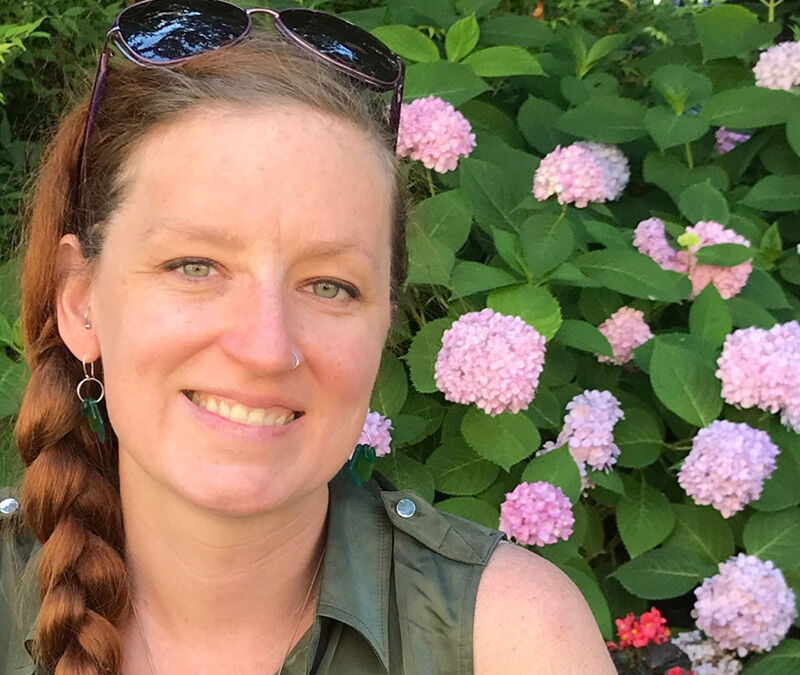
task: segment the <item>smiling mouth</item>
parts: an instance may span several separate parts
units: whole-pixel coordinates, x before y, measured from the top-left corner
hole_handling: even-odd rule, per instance
[[[279,406],[267,408],[249,408],[233,400],[196,391],[182,391],[195,405],[226,419],[250,426],[279,426],[286,425],[305,414],[300,411],[292,411]]]

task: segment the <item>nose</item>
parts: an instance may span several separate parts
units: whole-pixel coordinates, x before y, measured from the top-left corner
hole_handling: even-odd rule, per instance
[[[227,327],[220,341],[221,348],[229,358],[254,373],[269,375],[281,374],[294,369],[297,364],[295,352],[301,360],[300,351],[295,343],[295,320],[287,303],[285,295],[279,284],[261,280],[248,285],[242,292],[236,302],[232,304]]]

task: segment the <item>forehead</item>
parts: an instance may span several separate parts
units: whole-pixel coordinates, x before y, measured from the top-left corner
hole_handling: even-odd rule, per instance
[[[376,143],[351,123],[298,105],[260,109],[222,108],[197,111],[149,132],[131,154],[122,169],[123,197],[118,216],[125,218],[128,232],[152,235],[159,222],[199,223],[235,226],[242,236],[263,236],[278,231],[306,236],[322,233],[365,237],[383,236],[389,228],[392,186],[389,166]]]

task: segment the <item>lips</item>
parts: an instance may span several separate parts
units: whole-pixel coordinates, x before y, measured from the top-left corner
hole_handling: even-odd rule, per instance
[[[187,390],[183,392],[195,405],[226,419],[249,426],[282,426],[305,414],[303,412],[294,410],[282,405],[270,405],[261,407],[249,406],[235,398],[207,392]]]

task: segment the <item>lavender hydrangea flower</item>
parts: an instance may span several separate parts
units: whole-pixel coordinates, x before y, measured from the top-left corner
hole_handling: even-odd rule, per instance
[[[519,317],[503,315],[488,308],[480,311],[464,314],[445,332],[435,366],[435,382],[447,400],[465,404],[473,403],[488,414],[494,416],[507,410],[516,413],[528,406],[534,397],[545,358],[545,338]]]
[[[800,85],[800,42],[782,42],[762,52],[753,70],[757,86],[770,89],[791,91],[795,87]]]
[[[800,325],[796,320],[783,324],[777,324],[768,330],[752,327],[737,330],[727,336],[720,356],[717,361],[716,376],[722,381],[722,397],[729,404],[742,408],[756,407],[772,413],[781,412],[783,424],[800,434]]]
[[[589,142],[578,142],[565,147],[559,146],[542,159],[534,175],[533,192],[537,200],[543,201],[555,194],[560,204],[573,204],[579,208],[584,208],[591,202],[601,203],[619,198],[630,177],[627,158],[615,146]]]
[[[540,546],[556,543],[559,539],[566,540],[572,535],[574,520],[571,504],[561,489],[545,481],[531,483],[523,482],[507,495],[500,509],[500,529],[519,543]]]
[[[391,419],[387,418],[377,412],[369,411],[366,417],[363,429],[359,438],[358,443],[372,446],[377,456],[383,456],[391,453],[391,436],[390,431],[392,427]]]
[[[457,167],[459,158],[469,156],[476,143],[476,138],[467,119],[449,103],[435,96],[429,96],[406,104],[402,104],[396,152],[399,156],[421,161],[425,167],[443,173],[453,170]]]
[[[721,127],[715,131],[715,150],[717,154],[721,155],[731,151],[738,145],[750,139],[752,135],[740,133],[730,131],[724,127]]]
[[[760,496],[764,482],[774,471],[779,450],[766,433],[743,423],[735,423],[725,420],[717,420],[699,430],[694,439],[692,449],[684,461],[678,476],[678,482],[697,504],[714,506],[726,519],[742,509],[747,504]]]
[[[599,331],[607,338],[612,347],[613,357],[596,354],[598,361],[620,365],[627,363],[633,358],[633,350],[648,341],[653,335],[651,329],[644,320],[643,312],[627,306],[623,306],[615,312],[598,327]]]
[[[770,561],[762,561],[756,557],[741,553],[718,566],[719,573],[704,580],[701,586],[695,589],[696,601],[692,613],[697,625],[723,649],[735,650],[740,657],[752,652],[769,651],[783,639],[797,615],[794,592],[788,587],[780,570]]]

